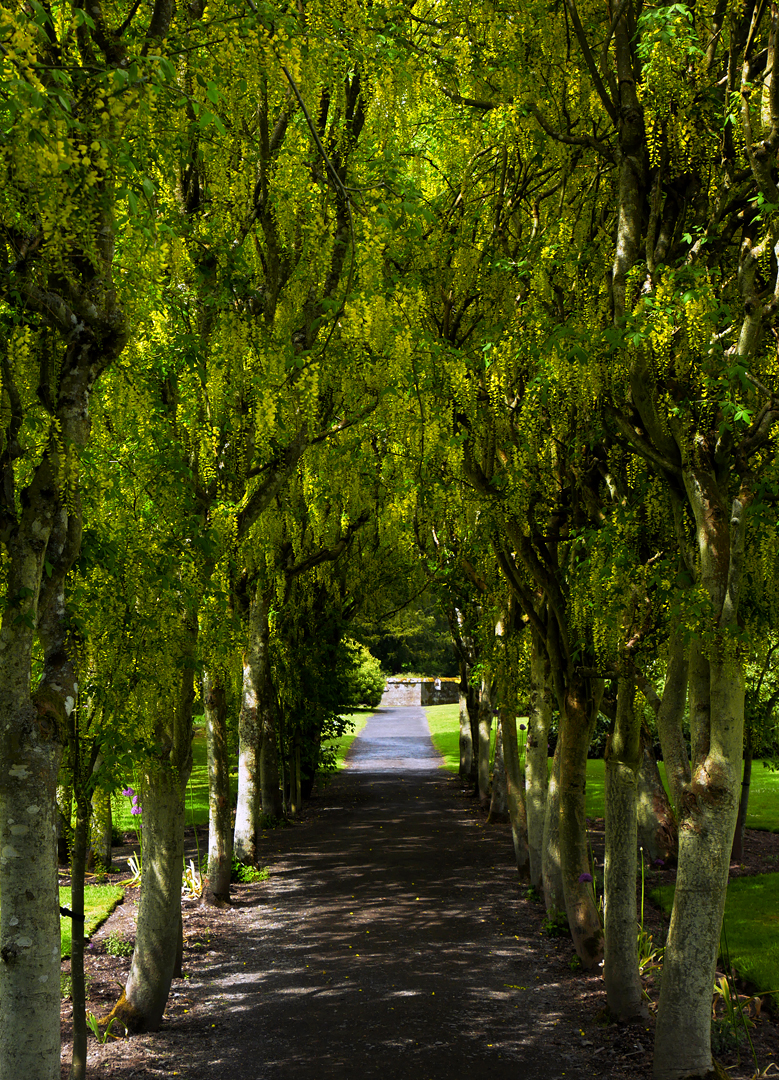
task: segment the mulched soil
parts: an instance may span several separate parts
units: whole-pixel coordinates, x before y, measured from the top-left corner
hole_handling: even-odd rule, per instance
[[[650,1076],[654,1018],[634,1027],[605,1023],[605,994],[601,977],[579,972],[570,939],[544,933],[544,909],[517,885],[509,827],[487,823],[475,800],[445,773],[373,773],[348,770],[315,794],[296,824],[264,833],[262,863],[270,868],[268,882],[234,886],[232,907],[219,910],[184,902],[184,977],[175,981],[160,1032],[99,1044],[90,1036],[90,1078],[183,1077],[217,1080],[282,1080],[380,1077],[384,1080],[442,1080],[460,1074],[493,1080],[583,1080],[597,1075],[623,1080]],[[119,995],[130,961],[105,953],[108,936],[133,940],[139,890],[128,889],[124,901],[93,937],[87,960],[89,1008],[98,1016],[106,1013]],[[758,873],[779,868],[779,835],[749,832],[744,863],[732,873]],[[761,1070],[779,1059],[779,1025],[765,1011],[751,1034]],[[750,1051],[718,1055],[733,1080],[746,1080],[756,1074]],[[70,1060],[71,1004],[62,1008],[63,1080]],[[648,904],[645,920],[658,943],[665,937],[664,918]],[[590,826],[596,860],[602,859],[603,821]],[[672,871],[650,871],[648,884],[674,879]],[[190,829],[187,856],[196,857],[195,838]],[[131,847],[116,851],[116,863],[123,865]],[[657,987],[648,982],[648,993],[656,1001]]]

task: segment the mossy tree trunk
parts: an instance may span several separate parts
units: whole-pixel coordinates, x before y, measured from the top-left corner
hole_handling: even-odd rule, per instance
[[[227,696],[223,678],[218,671],[206,672],[203,676],[203,698],[206,722],[209,787],[209,838],[207,872],[202,898],[202,903],[219,905],[229,902],[232,853],[232,844],[227,721]]]
[[[174,695],[161,703],[156,725],[155,738],[159,753],[141,770],[140,801],[142,812],[143,860],[135,946],[129,976],[122,996],[104,1023],[115,1015],[131,1033],[157,1030],[163,1018],[172,980],[179,964],[182,935],[181,892],[184,851],[185,796],[192,765],[192,745],[195,656],[198,624],[196,614],[182,615],[177,666],[179,673]]]
[[[634,887],[637,867],[637,779],[641,757],[640,720],[634,709],[634,683],[632,677],[624,675],[619,679],[616,720],[605,753],[605,800],[606,846],[604,876],[604,975],[609,1013],[617,1021],[628,1021],[649,1015],[642,999],[642,989],[638,966],[636,891]]]

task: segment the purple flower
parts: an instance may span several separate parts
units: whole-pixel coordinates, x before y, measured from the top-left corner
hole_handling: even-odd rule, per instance
[[[592,883],[593,879],[592,875],[586,872],[585,872],[580,875],[578,879],[579,883]]]
[[[131,815],[142,815],[142,807],[135,805],[130,810]]]
[[[137,794],[134,794],[132,800],[133,806],[137,806],[139,802],[139,798]]]
[[[135,793],[133,787],[128,787],[122,790],[122,795],[128,797],[132,797]]]
[[[658,867],[662,867],[666,864],[664,860],[660,858],[656,858],[653,862],[653,865]]]
[[[525,731],[526,729],[526,725],[522,724],[519,725],[519,730],[521,731]]]

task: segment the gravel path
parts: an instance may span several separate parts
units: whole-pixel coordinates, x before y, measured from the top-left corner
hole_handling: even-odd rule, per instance
[[[354,742],[346,769],[314,822],[297,830],[290,847],[284,832],[267,837],[282,849],[272,858],[268,908],[243,913],[243,955],[214,965],[201,985],[220,1000],[219,1054],[205,1053],[201,1075],[242,1078],[450,1078],[461,1071],[472,1077],[570,1079],[592,1075],[566,1064],[566,1051],[551,1045],[561,1018],[548,1003],[554,991],[545,963],[539,964],[536,942],[518,940],[512,918],[517,891],[508,843],[497,867],[492,832],[486,832],[471,800],[453,800],[421,708],[381,709]]]
[[[271,870],[268,882],[234,887],[234,905],[227,911],[184,904],[184,978],[175,981],[161,1031],[100,1046],[90,1039],[89,1080],[172,1077],[206,1080],[451,1080],[462,1075],[470,1080],[638,1080],[651,1075],[652,1019],[638,1027],[603,1024],[605,994],[601,977],[577,971],[570,937],[548,938],[542,931],[543,907],[521,897],[508,825],[487,825],[474,799],[440,768],[421,708],[380,709],[354,742],[347,768],[312,798],[300,823],[263,834],[261,860]],[[108,935],[134,936],[136,889],[97,933],[89,956],[92,1010],[107,1013],[126,976],[129,961],[105,954]],[[762,1068],[779,1057],[779,1028],[767,1021],[754,1030]],[[746,1080],[755,1073],[747,1053],[725,1059],[732,1080]],[[68,1078],[69,1003],[63,1003],[63,1080]],[[653,932],[663,932],[658,915]]]

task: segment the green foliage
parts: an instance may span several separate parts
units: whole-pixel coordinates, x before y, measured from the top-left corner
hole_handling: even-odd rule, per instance
[[[570,932],[567,915],[564,911],[559,911],[552,909],[545,915],[541,925],[542,932],[547,936],[552,938],[568,936]]]
[[[104,945],[105,950],[108,955],[118,957],[130,957],[134,950],[134,943],[118,935],[111,934],[106,939]]]
[[[370,652],[367,647],[351,639],[345,639],[342,644],[343,670],[342,678],[345,696],[342,704],[347,707],[367,706],[374,709],[380,702],[386,682],[386,677],[379,662]]]
[[[86,885],[85,890],[85,924],[84,933],[87,938],[105,921],[117,905],[124,897],[124,891],[117,886],[107,885]],[[61,916],[60,923],[61,945],[61,954],[63,959],[70,957],[72,933],[72,922],[69,917]],[[67,887],[59,887],[59,905],[69,908],[71,903],[71,889]]]
[[[779,872],[734,878],[729,882],[725,907],[724,924],[726,928],[729,961],[740,977],[750,983],[757,993],[762,995],[770,993],[775,1007],[779,1004],[779,941],[775,932],[777,892],[779,888]],[[664,911],[670,911],[673,903],[674,885],[665,885],[651,891],[650,896]]]
[[[354,740],[366,725],[371,714],[368,710],[350,714],[343,717],[344,723],[344,734],[329,741],[325,748],[333,763],[333,771],[338,771],[344,767],[345,760]],[[324,774],[325,780],[328,774]]]
[[[231,882],[235,883],[254,884],[268,880],[269,876],[269,867],[262,867],[248,866],[240,863],[237,859],[233,858],[231,866]]]

